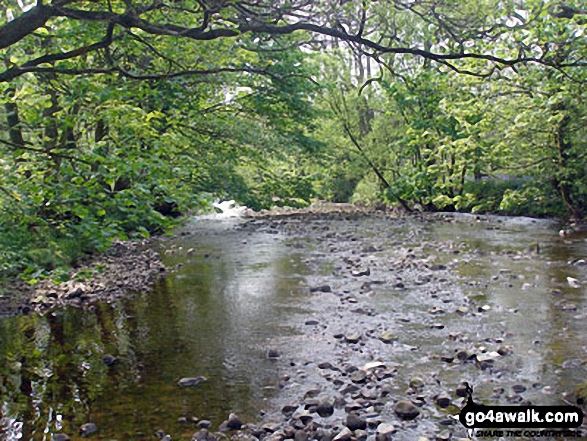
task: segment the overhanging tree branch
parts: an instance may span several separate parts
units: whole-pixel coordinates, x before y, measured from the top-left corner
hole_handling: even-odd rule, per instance
[[[326,4],[298,1],[286,6],[260,0],[253,2],[238,1],[225,3],[199,2],[196,8],[183,7],[181,20],[176,7],[161,0],[154,0],[146,6],[133,6],[133,2],[126,2],[126,11],[118,13],[110,9],[82,9],[88,2],[77,0],[56,0],[46,5],[41,2],[15,19],[0,27],[0,49],[11,47],[43,26],[53,33],[60,23],[50,24],[51,18],[60,18],[73,21],[104,23],[108,28],[107,37],[99,42],[61,53],[45,55],[25,62],[0,73],[0,82],[8,82],[42,64],[77,59],[89,51],[97,50],[111,45],[113,28],[120,27],[133,32],[139,30],[146,35],[203,41],[236,37],[247,34],[267,34],[276,36],[304,32],[347,42],[362,50],[369,50],[378,55],[406,55],[420,57],[438,63],[455,72],[485,77],[492,75],[496,69],[531,63],[536,63],[560,69],[587,66],[583,59],[567,62],[554,60],[545,52],[540,56],[525,55],[525,50],[519,50],[516,55],[509,58],[490,53],[465,52],[461,36],[456,31],[463,31],[468,38],[479,41],[487,38],[487,29],[477,32],[464,28],[460,22],[450,22],[431,7],[432,18],[398,1],[390,1],[390,5],[419,17],[427,24],[434,22],[440,29],[457,40],[458,50],[445,53],[404,44],[393,38],[386,43],[380,38],[367,38],[366,26],[369,20],[365,1],[359,11],[358,31],[354,34],[348,32],[334,19],[340,11],[328,11]],[[466,60],[483,62],[476,71],[457,62]],[[170,11],[170,20],[164,19],[157,11]],[[197,22],[197,26],[188,26],[189,20],[183,19],[187,16]],[[88,66],[86,72],[96,68],[101,72],[105,67]],[[173,23],[174,13],[178,20]],[[59,66],[54,66],[57,74]],[[506,32],[507,28],[498,26]],[[140,37],[146,42],[145,35]],[[517,50],[511,47],[513,54]]]

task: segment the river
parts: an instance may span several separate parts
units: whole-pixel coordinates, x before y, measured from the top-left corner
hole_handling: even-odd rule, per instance
[[[465,429],[449,417],[464,403],[453,393],[463,379],[473,385],[476,400],[489,404],[562,404],[573,400],[572,391],[587,378],[587,307],[584,284],[573,287],[567,276],[587,284],[587,244],[585,236],[559,237],[557,222],[547,220],[445,214],[394,219],[383,215],[333,214],[293,216],[269,219],[194,217],[172,237],[156,241],[170,274],[150,292],[139,293],[134,299],[95,305],[88,309],[64,308],[41,315],[32,314],[0,319],[0,440],[50,440],[55,433],[77,439],[82,424],[96,423],[95,439],[140,440],[168,436],[175,440],[190,440],[202,419],[210,422],[212,432],[234,412],[243,422],[284,427],[290,424],[283,406],[295,409],[294,419],[315,396],[335,401],[332,416],[307,416],[316,424],[336,436],[350,407],[368,421],[367,435],[383,421],[394,425],[393,439],[415,440],[419,437],[466,437]],[[405,398],[417,404],[421,413],[414,421],[404,421],[394,413],[394,403]],[[180,378],[204,376],[207,380],[194,387],[178,387]],[[365,365],[372,362],[384,364],[376,379]],[[355,381],[357,370],[366,370],[373,378]],[[450,397],[449,407],[438,406],[438,397]]]

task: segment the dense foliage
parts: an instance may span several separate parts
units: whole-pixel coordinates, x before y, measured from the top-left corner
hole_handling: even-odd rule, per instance
[[[0,275],[22,274],[33,281],[53,270],[74,265],[89,253],[106,249],[114,240],[141,237],[169,229],[178,215],[207,206],[215,198],[228,198],[256,209],[280,205],[304,206],[316,197],[342,202],[398,203],[407,208],[583,217],[587,208],[585,71],[587,11],[577,2],[510,1],[482,0],[473,3],[460,1],[263,2],[217,1],[101,1],[56,0],[48,2],[6,1],[0,7],[0,46],[3,50],[4,71],[0,72],[0,95],[4,105],[0,113]]]

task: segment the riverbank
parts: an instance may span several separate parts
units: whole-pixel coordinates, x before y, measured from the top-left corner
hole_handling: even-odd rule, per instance
[[[105,253],[93,256],[77,268],[71,270],[70,280],[62,283],[56,283],[49,279],[44,279],[33,285],[18,279],[8,282],[8,292],[0,298],[0,318],[20,313],[41,312],[54,308],[68,305],[75,306],[86,306],[96,302],[109,302],[151,289],[155,282],[165,276],[166,271],[158,253],[149,247],[150,241],[117,241]]]

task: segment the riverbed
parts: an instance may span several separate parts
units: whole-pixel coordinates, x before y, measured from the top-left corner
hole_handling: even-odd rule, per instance
[[[161,255],[168,274],[152,291],[83,308],[68,307],[0,320],[0,440],[78,439],[80,432],[96,439],[142,440],[164,438],[189,441],[196,432],[219,438],[227,422],[242,421],[241,439],[330,439],[342,433],[351,415],[357,427],[352,436],[402,440],[467,438],[467,431],[454,417],[465,402],[455,393],[464,380],[473,386],[475,401],[497,405],[533,404],[550,405],[574,403],[574,389],[587,378],[587,306],[584,287],[587,280],[587,238],[583,236],[560,237],[558,223],[551,220],[446,214],[398,217],[387,214],[326,213],[247,218],[195,217],[173,235],[151,245]],[[414,418],[398,413],[398,402],[411,404],[417,413]],[[194,386],[184,387],[180,379],[201,378]],[[225,437],[239,432],[225,430]]]

